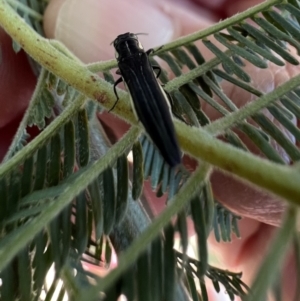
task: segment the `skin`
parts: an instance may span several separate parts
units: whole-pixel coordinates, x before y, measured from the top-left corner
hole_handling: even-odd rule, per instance
[[[80,7],[80,1],[70,0],[66,1],[54,0],[50,3],[45,15],[44,24],[46,35],[50,38],[57,38],[67,45],[74,53],[86,63],[113,58],[113,47],[108,44],[119,34],[127,31],[138,32],[148,32],[149,36],[140,36],[145,49],[165,43],[171,40],[206,27],[218,20],[243,10],[256,4],[261,1],[207,0],[175,0],[167,2],[153,0],[148,2],[140,0],[126,2],[102,0],[86,0],[84,7]],[[280,225],[285,206],[284,202],[270,195],[258,191],[219,172],[215,172],[212,176],[212,182],[214,193],[217,199],[233,211],[245,217],[240,223],[241,240],[234,238],[231,244],[216,243],[213,236],[209,239],[211,249],[215,250],[222,263],[222,268],[226,264],[227,268],[244,272],[243,280],[250,284],[276,230],[276,226]],[[14,54],[11,48],[11,40],[0,30],[1,52],[3,60],[0,65],[0,83],[2,87],[0,95],[0,135],[1,139],[0,150],[0,156],[3,157],[33,92],[35,80],[24,53]],[[288,65],[281,67],[270,65],[269,70],[260,70],[247,64],[247,70],[254,79],[254,85],[262,91],[270,91],[299,72],[299,67]],[[294,297],[295,279],[295,261],[291,251],[282,272],[284,300],[290,300]],[[127,124],[119,120],[112,114],[103,114],[100,118],[105,124],[111,128],[117,138],[121,137],[128,128]],[[238,107],[255,99],[229,84],[224,84],[223,89]],[[150,189],[150,185],[146,185],[145,194],[154,213],[157,214],[164,206],[164,199],[156,199]],[[215,119],[219,117],[209,106],[202,106],[209,118]],[[111,13],[115,14],[114,8],[119,9],[122,14],[122,18],[118,18],[118,22],[111,22],[112,18]],[[259,154],[258,150],[246,139],[243,140],[253,152]],[[288,163],[288,158],[284,151],[274,143],[284,160]],[[199,43],[199,47],[207,59],[212,55]],[[187,164],[191,169],[195,167],[193,161],[187,159]],[[285,133],[292,142],[296,143],[294,137]],[[299,126],[298,122],[295,118],[293,122]],[[133,13],[137,18],[131,18]],[[107,27],[100,26],[108,23]]]

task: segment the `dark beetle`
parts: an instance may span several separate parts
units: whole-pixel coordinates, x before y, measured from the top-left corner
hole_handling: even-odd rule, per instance
[[[168,102],[168,97],[158,82],[155,75],[154,70],[158,70],[158,77],[161,69],[157,66],[152,66],[148,57],[153,50],[144,51],[143,47],[139,41],[136,34],[130,33],[125,33],[117,37],[113,42],[116,52],[116,57],[119,69],[116,73],[122,76],[115,82],[114,91],[118,100],[116,89],[117,84],[123,81],[131,97],[133,107],[138,119],[140,120],[148,134],[161,153],[166,162],[172,167],[178,165],[181,161],[181,155],[175,133]]]

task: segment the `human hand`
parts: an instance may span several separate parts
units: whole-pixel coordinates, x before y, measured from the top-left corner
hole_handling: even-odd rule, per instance
[[[52,0],[45,16],[45,29],[48,36],[59,39],[86,63],[113,58],[113,47],[109,46],[110,42],[118,35],[124,32],[146,32],[150,35],[140,37],[145,49],[166,43],[178,37],[204,28],[212,24],[221,17],[226,17],[259,3],[259,0],[252,1],[214,0],[195,0],[191,2],[186,0],[160,1],[111,1],[107,0],[70,1],[63,2]],[[232,210],[237,213],[251,218],[245,218],[240,222],[241,240],[234,239],[231,244],[218,244],[210,237],[210,243],[229,267],[244,271],[244,280],[249,283],[254,275],[262,259],[274,232],[274,227],[264,223],[278,225],[285,208],[285,204],[267,193],[260,192],[219,172],[215,172],[211,178],[215,195],[218,199]],[[247,71],[253,76],[254,84],[262,91],[268,92],[298,73],[300,68],[287,65],[284,67],[272,66],[267,70],[262,70],[252,66],[247,66]],[[295,284],[292,279],[295,279],[294,257],[287,258],[285,269],[283,273],[283,280],[285,300],[291,299],[293,295]],[[232,85],[224,84],[223,89],[234,100],[237,106],[242,106],[253,99]],[[117,137],[121,137],[128,126],[117,119],[111,114],[104,114],[101,118],[105,123],[111,126]],[[162,199],[155,199],[147,184],[144,192],[154,212],[159,212],[164,205]],[[213,119],[217,118],[209,107],[202,106],[207,115]],[[288,164],[288,159],[284,151],[278,148],[279,153]],[[201,49],[205,55],[209,56],[207,49]],[[285,134],[295,143],[294,139],[287,132]]]
[[[108,44],[119,34],[127,31],[136,32],[146,32],[150,35],[141,38],[142,42],[146,49],[157,45],[164,44],[180,36],[193,32],[210,25],[219,18],[233,13],[235,8],[245,5],[252,6],[254,1],[209,1],[194,1],[194,3],[182,0],[172,2],[144,1],[111,1],[107,0],[65,1],[51,1],[45,16],[45,29],[48,37],[54,37],[62,41],[73,52],[86,63],[113,58],[113,48]],[[279,224],[284,207],[283,203],[268,194],[264,194],[219,173],[215,173],[212,177],[214,192],[219,200],[236,212],[245,216],[251,217],[251,219],[243,219],[240,225],[242,240],[236,240],[231,244],[214,244],[212,238],[211,242],[223,257],[225,263],[245,272],[249,279],[258,266],[274,230],[274,228],[258,221],[274,224]],[[289,66],[287,67],[273,67],[267,70],[259,70],[249,65],[247,70],[251,75],[255,74],[255,83],[263,91],[269,91],[288,79],[298,72],[298,68]],[[119,138],[128,126],[118,120],[111,114],[105,114],[102,118],[108,125],[113,125],[113,129]],[[6,125],[24,109],[26,102],[24,97],[14,104],[13,109],[0,120],[4,120]],[[245,102],[252,101],[247,97],[241,97],[241,92],[229,85],[225,85],[224,90],[235,100],[237,105],[242,106]],[[150,192],[145,190],[154,210],[158,210],[158,204],[162,204],[162,200],[156,200]],[[32,81],[23,86],[31,92],[34,85],[34,79],[32,75]],[[293,269],[287,267],[289,277],[283,279],[297,279],[292,275]],[[291,294],[292,290],[290,281],[285,287],[285,292]],[[209,109],[204,107],[208,116],[213,117]],[[293,266],[293,258],[289,258],[288,265]],[[3,99],[4,108],[10,104]],[[203,10],[203,2],[207,4]],[[283,152],[281,157],[286,158]],[[25,79],[24,75],[20,84]],[[148,14],[143,14],[144,10]],[[21,65],[16,65],[18,69]],[[243,98],[243,102],[238,101]]]

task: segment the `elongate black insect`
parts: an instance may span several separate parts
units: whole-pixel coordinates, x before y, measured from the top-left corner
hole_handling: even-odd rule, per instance
[[[116,57],[119,69],[116,73],[122,76],[115,82],[114,91],[117,98],[116,104],[119,99],[117,94],[116,87],[120,82],[124,81],[126,88],[130,94],[134,110],[138,118],[141,122],[150,137],[161,153],[166,162],[172,167],[178,165],[181,161],[181,155],[178,143],[176,137],[167,96],[157,80],[154,70],[158,70],[157,78],[162,70],[157,66],[152,66],[148,57],[153,50],[151,49],[145,52],[136,34],[130,33],[125,33],[117,37],[113,42],[116,52]]]

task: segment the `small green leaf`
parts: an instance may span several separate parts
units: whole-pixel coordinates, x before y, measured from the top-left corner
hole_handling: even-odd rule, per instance
[[[175,75],[176,76],[180,76],[182,73],[181,68],[175,60],[171,55],[167,53],[162,53],[164,54],[159,54],[158,56],[167,63],[172,71]]]
[[[204,278],[200,279],[199,279],[201,291],[202,300],[205,301],[209,301],[208,296],[208,295],[205,282]]]
[[[213,226],[213,221],[215,210],[215,203],[214,196],[212,190],[212,188],[210,182],[207,182],[202,191],[201,200],[203,202],[204,208],[204,215],[206,227],[205,225],[206,231],[206,236],[208,237],[210,233]]]
[[[239,78],[246,82],[251,82],[251,79],[249,75],[244,71],[236,64],[222,51],[210,41],[205,39],[202,40],[202,41],[204,45],[218,57],[222,62],[223,66],[226,66],[231,72],[226,72],[230,74],[232,72],[233,73]]]
[[[141,254],[137,261],[137,291],[138,293],[137,300],[141,300],[150,301],[152,300],[152,287],[150,281],[150,272],[152,273],[156,273],[156,271],[152,270],[150,264],[149,260],[150,260],[149,252],[146,251],[145,253]]]
[[[257,45],[257,44],[252,41],[244,36],[236,30],[237,28],[236,28],[231,27],[227,28],[228,32],[238,41],[246,46],[253,51],[257,53],[266,59],[270,61],[279,66],[284,66],[284,62],[275,56],[270,52]]]
[[[21,191],[22,189],[21,195],[22,197],[30,193],[32,188],[33,174],[33,157],[29,157],[25,162],[24,164],[22,176]]]
[[[244,29],[248,31],[251,36],[252,36],[260,42],[271,49],[287,61],[292,64],[297,65],[299,64],[298,60],[274,42],[263,33],[257,29],[253,26],[247,23],[240,24]]]
[[[222,88],[221,88],[212,81],[208,76],[204,76],[203,79],[206,83],[212,90],[224,103],[228,108],[229,109],[233,111],[237,109],[236,106],[230,99],[223,91]]]
[[[121,223],[127,211],[128,203],[128,163],[127,158],[125,154],[124,154],[118,158],[117,163],[117,186],[116,207],[116,214],[115,219],[117,223]]]
[[[122,292],[126,297],[127,301],[132,301],[136,300],[135,294],[136,296],[135,288],[136,276],[135,271],[133,268],[129,268],[127,272],[123,274],[121,279],[122,287]],[[154,287],[153,289],[155,289]],[[155,300],[154,298],[153,300]]]
[[[64,125],[64,151],[63,172],[63,177],[65,178],[69,176],[73,173],[74,169],[75,159],[75,129],[74,125],[72,121],[70,121]]]
[[[289,110],[299,119],[300,119],[300,107],[290,98],[286,96],[285,96],[281,98],[280,99],[281,103],[285,106],[285,108]]]
[[[173,249],[174,241],[174,230],[172,225],[168,225],[164,230],[165,235],[164,254],[163,256],[164,260],[164,300],[174,300],[175,289],[176,283],[175,278],[176,280],[176,269],[175,271],[176,259],[175,254]]]
[[[270,23],[261,17],[255,16],[253,19],[257,24],[261,26],[264,30],[274,37],[274,38],[287,41],[289,44],[294,46],[297,50],[297,51],[299,55],[300,49],[300,44],[297,40],[292,38],[292,37],[278,29]]]
[[[273,116],[295,137],[299,142],[300,140],[300,131],[286,116],[282,110],[278,107],[274,105],[270,106],[269,105],[268,109]]]
[[[6,268],[1,271],[0,275],[2,282],[1,286],[0,287],[1,299],[7,301],[15,301],[16,299],[16,294],[18,290],[18,281],[15,280],[18,279],[18,278],[12,264],[9,264]]]
[[[153,163],[151,173],[151,186],[154,191],[155,189],[156,191],[157,187],[161,181],[162,175],[162,170],[164,162],[164,160],[158,150],[155,150],[153,161]]]
[[[45,145],[43,145],[38,151],[36,163],[36,173],[35,178],[34,189],[32,190],[39,190],[43,188],[44,186],[46,176],[47,168],[47,146]]]
[[[216,292],[219,293],[220,291],[220,286],[218,281],[214,280],[212,280],[213,285]]]
[[[221,43],[229,49],[233,51],[233,53],[242,57],[254,65],[260,68],[267,68],[267,63],[256,55],[252,54],[249,52],[248,52],[246,48],[243,48],[233,43],[231,43],[226,39],[224,35],[218,33],[213,36]]]
[[[106,240],[105,249],[105,261],[108,267],[110,266],[112,255],[112,247],[108,240]]]
[[[195,282],[195,278],[192,277],[188,275],[185,277],[187,277],[189,289],[193,301],[199,301],[199,297]]]
[[[48,170],[47,177],[48,185],[50,186],[54,186],[58,184],[59,183],[60,175],[60,167],[61,161],[60,154],[61,148],[60,141],[60,137],[58,133],[51,138],[50,156],[50,160],[48,164]]]
[[[244,132],[259,149],[267,158],[275,162],[282,164],[284,164],[284,162],[280,155],[277,152],[265,138],[262,134],[263,133],[250,124],[243,123],[238,126],[240,130]]]
[[[62,246],[61,259],[62,265],[64,265],[68,257],[71,248],[72,230],[71,213],[72,215],[72,204],[69,204],[62,212],[59,217],[61,226],[62,238]]]
[[[177,111],[179,116],[183,116],[182,118],[189,124],[193,126],[199,127],[199,123],[197,117],[192,108],[190,104],[185,97],[179,90],[175,90],[174,92],[173,90],[172,96],[174,104],[174,107],[177,108],[176,113]]]
[[[1,179],[0,180],[0,196],[1,194],[0,203],[0,209],[1,207],[0,214],[0,232],[1,230],[2,224],[6,216],[7,204],[8,200],[6,199],[8,198],[7,191],[7,186],[6,179],[5,177]]]
[[[103,219],[104,217],[103,226],[103,230],[105,235],[108,235],[110,233],[115,222],[116,203],[115,190],[113,173],[111,168],[109,167],[102,173],[103,183],[103,192],[104,190],[103,199]]]
[[[142,192],[143,186],[144,177],[143,176],[143,151],[140,142],[135,142],[132,148],[133,162],[133,172],[132,193],[132,199],[137,200],[140,196]],[[144,143],[148,146],[149,146],[148,141]]]
[[[53,262],[52,263],[52,258],[49,256],[50,252],[50,248],[47,249],[48,240],[48,236],[47,234],[43,232],[44,233],[40,233],[35,237],[34,241],[35,249],[33,261],[32,266],[34,270],[33,271],[33,281],[34,279],[33,287],[34,291],[40,292],[42,289],[47,272],[48,273],[50,266]]]
[[[48,73],[47,71],[48,75],[47,81],[48,87],[50,90],[55,89],[58,81],[58,79],[53,73],[49,72]]]
[[[232,145],[246,151],[249,151],[247,147],[238,136],[237,134],[236,134],[232,131],[228,131],[225,133],[225,137],[228,142]]]
[[[67,83],[62,80],[59,80],[57,85],[56,92],[59,96],[63,95],[65,92],[66,94],[66,92],[68,85]]]
[[[297,161],[300,160],[300,152],[298,148],[276,127],[266,116],[261,113],[258,113],[253,116],[252,115],[253,120],[257,122],[262,128],[262,129],[270,135],[287,153],[293,161]]]
[[[194,110],[199,110],[201,106],[201,104],[198,97],[196,93],[191,89],[190,84],[188,84],[181,86],[179,89],[180,92],[182,93],[189,103]],[[202,89],[204,88],[201,85]],[[206,92],[207,94],[207,91]]]
[[[152,300],[161,300],[163,295],[163,263],[163,257],[162,259],[163,252],[162,241],[161,237],[159,237],[155,239],[151,245],[151,254],[150,265],[151,269],[150,280],[150,285],[152,289]]]
[[[78,112],[77,118],[77,122],[78,148],[79,165],[82,167],[87,165],[89,161],[89,147],[90,149],[89,140],[89,133],[88,122],[87,113],[85,109],[83,109]]]
[[[154,154],[156,149],[152,142],[149,142],[147,150],[147,152],[143,154],[144,166],[144,177],[145,179],[149,177],[151,174],[152,165],[153,161]]]
[[[167,190],[169,186],[170,179],[170,175],[172,170],[167,163],[164,163],[163,170],[163,176],[162,183],[161,187],[162,193],[165,193]]]
[[[190,54],[192,54],[198,65],[203,65],[201,64],[205,63],[205,60],[198,47],[193,43],[189,44],[184,46],[188,49],[189,53],[190,51]]]
[[[177,220],[176,224],[178,231],[180,235],[180,239],[183,257],[182,260],[182,268],[185,268],[186,263],[187,259],[186,255],[187,255],[188,244],[189,242],[188,236],[187,217],[185,211],[186,210],[182,210],[177,216]]]
[[[104,217],[103,206],[100,189],[98,181],[98,179],[96,179],[93,183],[89,185],[89,190],[92,206],[92,211],[94,223],[96,240],[97,241],[100,239],[103,232],[104,222]]]
[[[28,248],[23,249],[18,255],[17,259],[18,265],[17,263],[18,268],[19,282],[20,297],[22,301],[31,301],[33,297],[32,294],[32,270],[30,256]]]
[[[179,47],[175,49],[170,52],[181,62],[181,64],[185,65],[190,69],[194,69],[196,66],[194,62],[192,60],[187,54],[185,50],[182,48]]]
[[[21,187],[20,176],[18,172],[14,171],[10,176],[10,178],[7,183],[8,183],[7,197],[6,200],[7,201],[6,205],[7,213],[6,217],[8,217],[16,212],[20,198]]]
[[[280,14],[274,10],[270,10],[272,11],[268,11],[268,14],[277,22],[289,33],[297,40],[299,41],[300,38],[299,27],[297,28],[295,24],[288,19],[290,18],[285,18]]]
[[[299,24],[300,22],[300,12],[299,8],[300,8],[299,4],[297,0],[289,0],[290,3],[288,3],[282,4],[283,9],[284,8],[292,14],[298,22]]]
[[[191,213],[194,224],[195,231],[197,235],[198,251],[198,253],[199,259],[201,263],[198,270],[198,278],[202,278],[206,272],[208,265],[208,256],[206,236],[206,229],[203,206],[201,203],[201,201],[198,196],[197,196],[192,199],[192,200],[190,204],[191,208]]]

